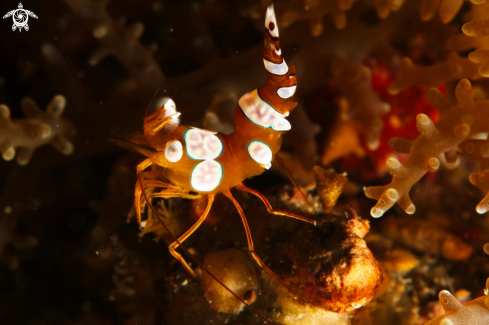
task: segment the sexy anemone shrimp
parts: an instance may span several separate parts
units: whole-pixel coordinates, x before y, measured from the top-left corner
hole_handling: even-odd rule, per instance
[[[203,223],[212,207],[216,195],[222,193],[232,201],[240,215],[246,232],[248,248],[254,260],[269,274],[285,286],[276,274],[270,270],[256,253],[246,217],[240,205],[230,192],[232,188],[250,193],[263,201],[269,213],[294,218],[316,225],[314,220],[273,208],[264,195],[244,185],[243,180],[261,174],[270,167],[281,146],[282,134],[292,128],[286,118],[297,104],[293,99],[297,86],[297,79],[295,75],[295,66],[288,67],[282,57],[279,42],[279,33],[274,10],[272,5],[267,9],[265,23],[263,61],[268,74],[268,79],[265,85],[241,96],[235,110],[235,131],[228,135],[196,128],[179,125],[179,113],[173,100],[169,99],[155,112],[144,119],[144,136],[133,136],[130,142],[150,146],[151,151],[136,145],[135,149],[149,157],[137,166],[138,180],[135,187],[135,209],[140,227],[144,228],[145,222],[140,218],[147,204],[154,211],[150,203],[153,198],[181,198],[194,199],[207,197],[207,206],[195,224],[169,246],[170,252],[185,268],[194,277],[195,272],[176,249]],[[151,166],[160,167],[147,170]],[[126,146],[131,144],[120,143]]]

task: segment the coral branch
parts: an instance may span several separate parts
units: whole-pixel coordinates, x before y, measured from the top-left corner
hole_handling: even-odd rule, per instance
[[[445,290],[440,291],[439,296],[440,301],[445,313],[444,315],[436,317],[424,325],[459,325],[466,324],[481,325],[489,323],[489,312],[488,308],[489,304],[489,298],[487,295],[489,284],[489,278],[486,283],[486,287],[484,291],[486,296],[482,296],[471,301],[464,305],[461,304],[449,291]]]
[[[371,71],[368,67],[345,60],[335,60],[332,64],[332,74],[339,87],[344,98],[343,104],[346,118],[354,121],[357,126],[364,134],[367,140],[368,147],[372,150],[377,149],[380,143],[379,139],[383,124],[380,116],[387,113],[390,109],[389,104],[381,101],[371,84]]]
[[[402,6],[404,2],[404,0],[396,1],[398,0],[374,0],[374,3],[373,3],[376,8],[378,17],[382,19],[384,19],[388,17],[391,12],[399,10]]]
[[[378,200],[377,204],[371,209],[371,216],[380,217],[395,203],[399,204],[407,214],[415,213],[415,208],[409,197],[409,192],[413,185],[428,171],[435,171],[439,165],[438,156],[445,153],[450,163],[454,161],[452,152],[461,143],[472,135],[489,130],[489,123],[485,117],[489,114],[489,101],[477,101],[468,79],[462,79],[455,89],[456,104],[447,109],[446,104],[435,90],[431,90],[430,102],[439,108],[443,106],[441,118],[434,124],[424,113],[417,116],[417,127],[421,134],[409,145],[410,155],[402,165],[397,159],[388,159],[387,167],[393,178],[389,185],[366,188],[365,193],[367,197]],[[389,144],[402,148],[400,150],[405,152],[409,149],[407,143],[396,139]],[[392,189],[396,191],[397,195],[393,195]],[[489,210],[489,204],[486,209],[482,212]],[[478,212],[483,211],[478,207]]]
[[[46,144],[50,144],[67,156],[73,152],[73,145],[65,137],[68,133],[72,133],[73,130],[66,120],[60,118],[66,104],[66,99],[60,95],[56,95],[49,104],[44,113],[31,98],[25,98],[22,102],[22,108],[27,118],[23,119],[15,120],[10,119],[10,109],[5,105],[0,105],[0,152],[2,153],[3,159],[8,161],[13,159],[16,153],[18,147],[17,162],[21,165],[26,165],[30,160],[34,151],[39,147]]]
[[[317,1],[303,0],[296,0],[278,4],[277,3],[277,8],[284,8],[277,13],[280,17],[278,20],[282,22],[282,26],[287,27],[299,20],[308,20],[310,26],[311,34],[316,37],[321,35],[323,31],[323,25],[322,20],[325,15],[331,15],[335,26],[338,29],[346,28],[347,20],[345,13],[351,9],[355,0],[321,0]]]
[[[97,65],[102,59],[108,55],[112,55],[122,64],[129,74],[140,86],[151,89],[153,91],[159,87],[164,80],[164,76],[159,66],[154,59],[152,51],[144,47],[139,43],[139,39],[144,30],[144,25],[140,23],[136,23],[126,28],[111,18],[106,9],[109,0],[98,1],[88,0],[64,0],[72,9],[74,13],[84,20],[88,26],[92,29],[93,36],[100,42],[100,47],[93,52],[89,60],[91,65]]]
[[[429,21],[433,18],[437,11],[441,21],[446,24],[450,22],[457,14],[460,10],[465,0],[423,0],[420,7],[420,16],[421,20],[425,21]],[[469,0],[475,4],[483,3],[484,0]]]
[[[466,155],[479,163],[479,170],[477,173],[473,173],[469,176],[469,180],[473,185],[478,187],[482,191],[485,196],[477,206],[476,209],[478,213],[483,214],[489,210],[489,140],[472,139],[462,142],[459,146],[459,150]]]
[[[489,77],[489,52],[487,40],[489,35],[489,19],[479,19],[478,15],[473,9],[472,15],[475,19],[467,23],[462,26],[462,32],[467,36],[475,38],[474,42],[479,43],[476,50],[469,54],[469,58],[472,62],[480,64],[479,74],[484,77]]]
[[[465,260],[469,258],[473,251],[472,247],[466,243],[460,238],[449,232],[439,225],[431,221],[408,218],[398,218],[388,217],[382,224],[383,233],[387,236],[406,245],[419,251],[436,255],[442,256],[446,259],[453,261]]]
[[[420,8],[420,15],[422,20],[426,21],[431,19],[435,15],[437,8],[441,20],[444,24],[450,22],[460,9],[463,3],[463,0],[442,1],[438,0],[424,0]]]
[[[429,88],[434,87],[452,80],[464,78],[473,79],[480,79],[479,70],[480,65],[475,63],[468,59],[459,57],[455,52],[452,52],[445,62],[426,67],[416,65],[408,58],[404,58],[403,60],[401,69],[395,81],[389,86],[389,92],[394,95],[405,89],[415,85],[423,85]]]

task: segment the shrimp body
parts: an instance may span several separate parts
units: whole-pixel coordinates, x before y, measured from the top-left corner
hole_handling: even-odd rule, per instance
[[[139,164],[137,168],[140,178],[135,191],[135,208],[141,226],[141,213],[146,204],[141,196],[145,188],[163,188],[159,192],[151,193],[152,197],[181,197],[190,199],[207,195],[208,199],[207,208],[196,224],[169,247],[170,251],[193,276],[195,274],[179,253],[174,250],[199,227],[209,213],[216,194],[222,193],[233,202],[240,215],[245,228],[250,252],[257,263],[272,276],[281,282],[279,278],[264,264],[255,252],[247,221],[242,209],[229,190],[233,188],[248,192],[260,198],[265,204],[269,213],[291,217],[315,224],[313,220],[283,211],[274,210],[262,194],[243,185],[242,180],[261,174],[269,168],[282,143],[282,134],[292,128],[286,118],[297,103],[292,100],[297,86],[294,66],[288,67],[281,55],[279,44],[279,36],[273,6],[267,9],[265,24],[265,46],[263,52],[263,61],[268,74],[268,79],[265,85],[242,96],[237,104],[234,117],[236,126],[234,132],[228,135],[201,129],[179,125],[179,115],[174,102],[170,99],[154,113],[144,119],[144,134],[147,141],[157,152]],[[163,168],[144,171],[154,164]]]
[[[235,111],[235,123],[240,126],[232,133],[228,135],[179,125],[171,134],[158,134],[158,142],[165,144],[165,150],[150,158],[152,163],[160,166],[165,167],[165,177],[174,185],[202,194],[217,194],[234,187],[245,179],[261,174],[270,167],[274,157],[280,148],[283,134],[286,130],[276,130],[271,127],[267,128],[257,125],[248,118],[238,104]],[[181,144],[181,159],[173,162],[168,159],[168,152],[166,148],[175,144],[175,140]],[[288,121],[284,120],[283,124],[287,125]]]
[[[158,111],[145,119],[145,134],[150,144],[161,152],[150,160],[154,163],[167,169],[165,175],[171,183],[183,188],[200,193],[220,193],[233,187],[245,179],[258,175],[270,167],[274,157],[280,148],[282,140],[282,134],[290,129],[292,125],[285,119],[296,104],[292,99],[297,85],[294,66],[288,67],[282,57],[279,46],[278,29],[273,11],[269,9],[267,15],[265,34],[264,64],[269,76],[267,83],[260,88],[242,96],[235,110],[235,131],[228,135],[182,126],[172,127],[178,123],[174,104],[165,105]],[[173,162],[164,153],[167,147],[173,144],[176,140],[181,144],[182,158]],[[170,128],[163,127],[156,135],[150,130],[162,115],[168,119]]]

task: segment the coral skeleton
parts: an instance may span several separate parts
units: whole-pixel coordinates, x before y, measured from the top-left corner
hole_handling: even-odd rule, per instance
[[[4,160],[12,160],[18,150],[17,157],[17,161],[20,165],[24,165],[28,164],[35,150],[39,147],[48,144],[50,144],[63,154],[68,155],[73,152],[73,144],[69,142],[65,136],[72,131],[66,120],[60,118],[66,104],[66,99],[61,95],[56,95],[49,104],[44,113],[31,98],[25,98],[22,102],[22,109],[27,118],[15,120],[10,118],[10,109],[5,105],[0,105],[0,150]]]

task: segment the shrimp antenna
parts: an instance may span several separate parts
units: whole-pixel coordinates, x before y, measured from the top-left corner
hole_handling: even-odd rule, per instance
[[[312,210],[312,206],[307,198],[307,197],[303,190],[294,178],[290,171],[288,170],[279,154],[277,153],[275,157],[275,159],[286,173],[289,179],[299,192],[302,197],[306,203],[309,209]]]
[[[88,94],[85,88],[76,74],[73,66],[64,53],[61,48],[56,37],[53,37],[55,43],[58,50],[62,56],[66,64],[69,68],[77,83],[81,89],[86,101],[87,101],[92,110],[104,121],[114,130],[123,134],[123,135],[127,134],[119,127],[114,124],[104,115],[103,115],[101,111],[95,107]]]
[[[153,96],[146,109],[145,113],[145,117],[149,116],[148,115],[148,113],[152,104],[160,89],[160,87],[158,87],[153,95]]]
[[[167,227],[152,204],[148,199],[145,191],[141,191],[147,204],[152,211],[154,215],[156,215],[159,221],[164,228],[166,232],[170,235],[171,239],[178,244],[187,256],[192,260],[203,270],[231,294],[253,312],[266,323],[271,325],[275,325],[274,323],[260,313],[248,303],[243,299],[241,298],[229,288],[213,274],[198,260],[193,255],[189,253],[185,246],[181,243],[180,243],[178,239]],[[141,187],[144,188],[143,185],[140,173],[138,173],[138,181]]]

